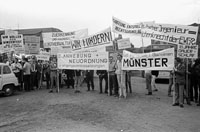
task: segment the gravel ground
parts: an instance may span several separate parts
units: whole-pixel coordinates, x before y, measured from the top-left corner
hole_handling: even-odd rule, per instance
[[[128,99],[119,99],[115,97],[104,94],[99,94],[98,82],[98,78],[95,78],[95,91],[86,92],[86,84],[81,89],[81,93],[74,93],[74,89],[68,89],[65,87],[60,89],[60,93],[49,93],[45,88],[29,92],[18,92],[14,95],[9,97],[0,97],[0,132],[180,132],[200,132],[200,116],[198,116],[200,112],[200,107],[197,107],[195,103],[192,102],[192,106],[184,105],[184,108],[172,106],[172,98],[167,96],[167,89],[168,85],[164,84],[158,84],[159,92],[154,92],[152,96],[146,96],[147,91],[145,88],[145,79],[137,77],[132,77],[132,85],[133,93],[128,95]]]

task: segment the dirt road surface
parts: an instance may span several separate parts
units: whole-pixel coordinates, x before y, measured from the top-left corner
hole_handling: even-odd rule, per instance
[[[86,92],[86,84],[81,89],[81,93],[74,93],[74,89],[68,89],[65,87],[60,89],[60,93],[48,93],[48,90],[44,88],[42,89],[29,92],[18,92],[14,95],[9,97],[0,97],[0,132],[200,132],[200,107],[197,107],[195,103],[190,106],[184,104],[184,109],[176,106],[172,106],[172,98],[167,96],[167,89],[168,85],[164,84],[158,84],[159,92],[154,92],[152,96],[146,96],[147,91],[145,86],[145,82],[144,78],[134,77],[132,79],[132,85],[133,93],[128,95],[128,99],[119,99],[115,97],[104,94],[99,94],[98,78],[95,79],[95,91]]]

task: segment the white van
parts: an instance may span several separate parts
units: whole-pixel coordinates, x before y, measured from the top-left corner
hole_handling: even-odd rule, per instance
[[[4,94],[5,96],[9,96],[13,94],[15,90],[15,88],[19,86],[19,84],[17,78],[10,67],[8,65],[4,63],[0,63],[0,92]]]

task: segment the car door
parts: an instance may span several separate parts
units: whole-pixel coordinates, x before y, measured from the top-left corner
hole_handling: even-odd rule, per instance
[[[10,67],[6,65],[4,65],[2,71],[2,85],[7,84],[9,84],[13,78],[12,74],[10,73],[12,73]]]
[[[2,90],[2,79],[3,81],[2,72],[2,66],[0,64],[0,90]]]

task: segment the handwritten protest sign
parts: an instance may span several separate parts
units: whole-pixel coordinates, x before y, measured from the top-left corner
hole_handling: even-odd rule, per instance
[[[44,48],[50,48],[52,46],[71,46],[71,41],[68,41],[72,39],[77,39],[82,38],[88,36],[88,29],[82,29],[80,30],[69,32],[54,32],[46,33],[42,33],[44,45]]]
[[[21,34],[17,35],[10,35],[12,36],[8,35],[1,35],[2,43],[4,51],[5,52],[10,52],[15,49],[21,49],[19,48],[23,49],[23,35]]]
[[[177,57],[182,58],[198,58],[198,45],[178,45],[177,53]]]
[[[198,27],[190,26],[179,25],[165,24],[149,24],[145,23],[147,24],[143,25],[142,32],[142,37],[147,38],[153,39],[155,40],[162,41],[175,44],[195,45],[196,45],[197,36],[198,32]]]
[[[168,49],[156,52],[146,53],[137,53],[139,54],[128,52],[130,51],[123,51],[122,68],[124,70],[173,70],[174,64],[174,48],[170,48]]]
[[[34,36],[27,36],[23,37],[25,38],[25,54],[31,54],[36,55],[34,54],[39,54],[40,50],[40,37]]]
[[[58,68],[61,69],[73,69],[90,70],[108,70],[108,53],[106,52],[83,52],[77,53],[79,52],[76,52],[72,53],[58,53]]]
[[[122,49],[131,48],[130,38],[129,40],[129,38],[125,38],[123,39],[117,40],[118,48],[118,49]]]
[[[136,24],[130,24],[119,19],[115,17],[112,18],[113,23],[112,27],[112,31],[119,34],[129,34],[140,35],[141,33],[141,27],[140,23]]]
[[[112,44],[112,37],[111,28],[109,28],[105,29],[105,30],[98,33],[90,36],[88,37],[83,38],[78,40],[73,40],[71,44],[72,50],[78,50],[85,49],[93,47],[96,47],[102,45],[107,46]]]

